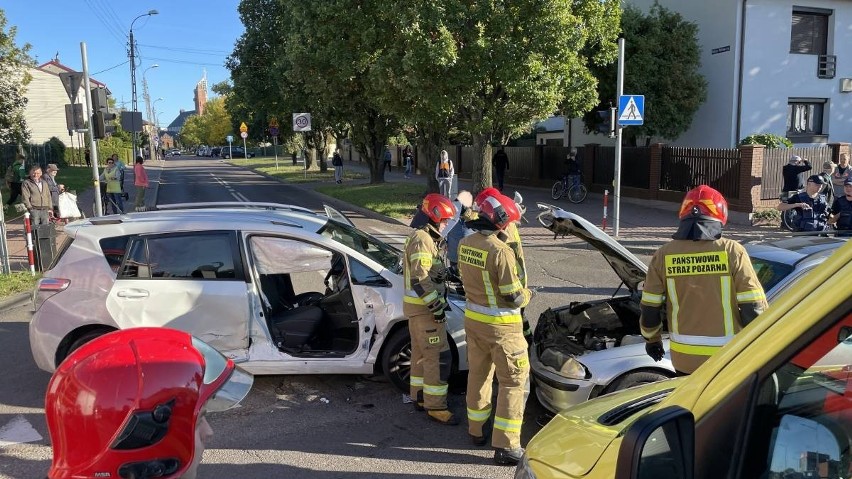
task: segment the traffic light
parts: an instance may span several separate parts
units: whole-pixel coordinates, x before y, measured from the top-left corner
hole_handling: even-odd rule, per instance
[[[115,130],[114,122],[116,118],[116,113],[106,112],[102,110],[99,110],[94,112],[92,123],[92,132],[95,139],[104,139],[108,134],[112,134]]]
[[[92,108],[92,112],[104,111],[108,109],[108,104],[106,90],[105,88],[91,88]]]
[[[600,110],[596,112],[599,118],[599,121],[596,126],[596,132],[608,135],[611,139],[615,137],[617,125],[616,124],[616,118],[617,108],[613,107],[606,110]]]

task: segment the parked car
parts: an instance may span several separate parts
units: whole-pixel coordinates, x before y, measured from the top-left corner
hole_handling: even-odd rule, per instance
[[[221,151],[220,156],[225,159],[233,157],[234,158],[247,158],[245,150],[241,147],[231,147],[233,148],[226,147],[222,147]],[[255,156],[254,152],[249,152],[248,157],[250,158]]]
[[[544,407],[554,413],[600,395],[676,376],[670,359],[667,330],[663,341],[667,354],[661,362],[655,362],[645,352],[645,342],[639,330],[641,288],[648,266],[614,239],[580,216],[551,205],[540,204],[539,223],[557,235],[570,235],[583,240],[599,250],[621,280],[612,297],[602,300],[569,303],[565,306],[547,310],[541,314],[534,332],[534,342],[530,352],[531,374],[535,383],[536,396]],[[845,243],[844,239],[813,236],[799,236],[769,242],[744,245],[770,302]],[[618,295],[622,284],[627,290],[625,295]]]
[[[206,203],[159,206],[157,211],[86,219],[65,226],[67,238],[54,262],[38,282],[33,295],[34,313],[30,326],[30,344],[37,366],[51,372],[77,347],[109,331],[137,326],[165,326],[188,331],[232,358],[253,374],[371,374],[382,370],[398,388],[408,392],[410,344],[407,322],[402,310],[403,284],[400,251],[354,227],[345,216],[328,207],[324,216],[301,207],[264,203]],[[447,330],[456,370],[467,370],[463,322],[464,298],[451,296]]]
[[[515,474],[515,479],[610,478],[837,478],[848,477],[852,457],[852,297],[847,286],[852,275],[852,244],[847,243],[778,296],[767,310],[689,376],[649,384],[606,395],[563,410],[531,439]]]
[[[207,146],[201,145],[203,146],[199,146],[196,150],[196,156],[203,157],[208,156],[208,152],[209,148]]]
[[[208,156],[213,157],[218,157],[220,156],[222,147],[211,147],[208,153]]]

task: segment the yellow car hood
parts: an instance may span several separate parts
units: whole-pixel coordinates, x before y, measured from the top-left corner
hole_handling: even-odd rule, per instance
[[[611,442],[621,435],[622,431],[639,417],[654,409],[659,401],[680,382],[679,378],[644,385],[624,390],[588,401],[567,409],[556,416],[541,430],[536,434],[526,447],[527,458],[532,462],[540,462],[571,476],[582,476],[589,473]]]

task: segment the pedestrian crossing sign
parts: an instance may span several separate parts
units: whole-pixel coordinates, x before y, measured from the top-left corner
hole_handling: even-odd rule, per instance
[[[643,124],[644,110],[644,95],[621,95],[619,98],[619,105],[617,119],[617,123],[621,126],[635,126]]]

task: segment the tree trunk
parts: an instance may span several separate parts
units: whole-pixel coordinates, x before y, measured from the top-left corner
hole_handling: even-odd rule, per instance
[[[439,185],[434,173],[440,155],[441,137],[439,133],[431,131],[422,131],[418,134],[417,141],[420,154],[418,163],[421,170],[427,178],[427,186],[429,192],[439,192]]]
[[[484,189],[492,186],[492,176],[491,147],[485,136],[480,133],[471,134],[474,156],[474,163],[472,171],[472,194],[475,196]]]

